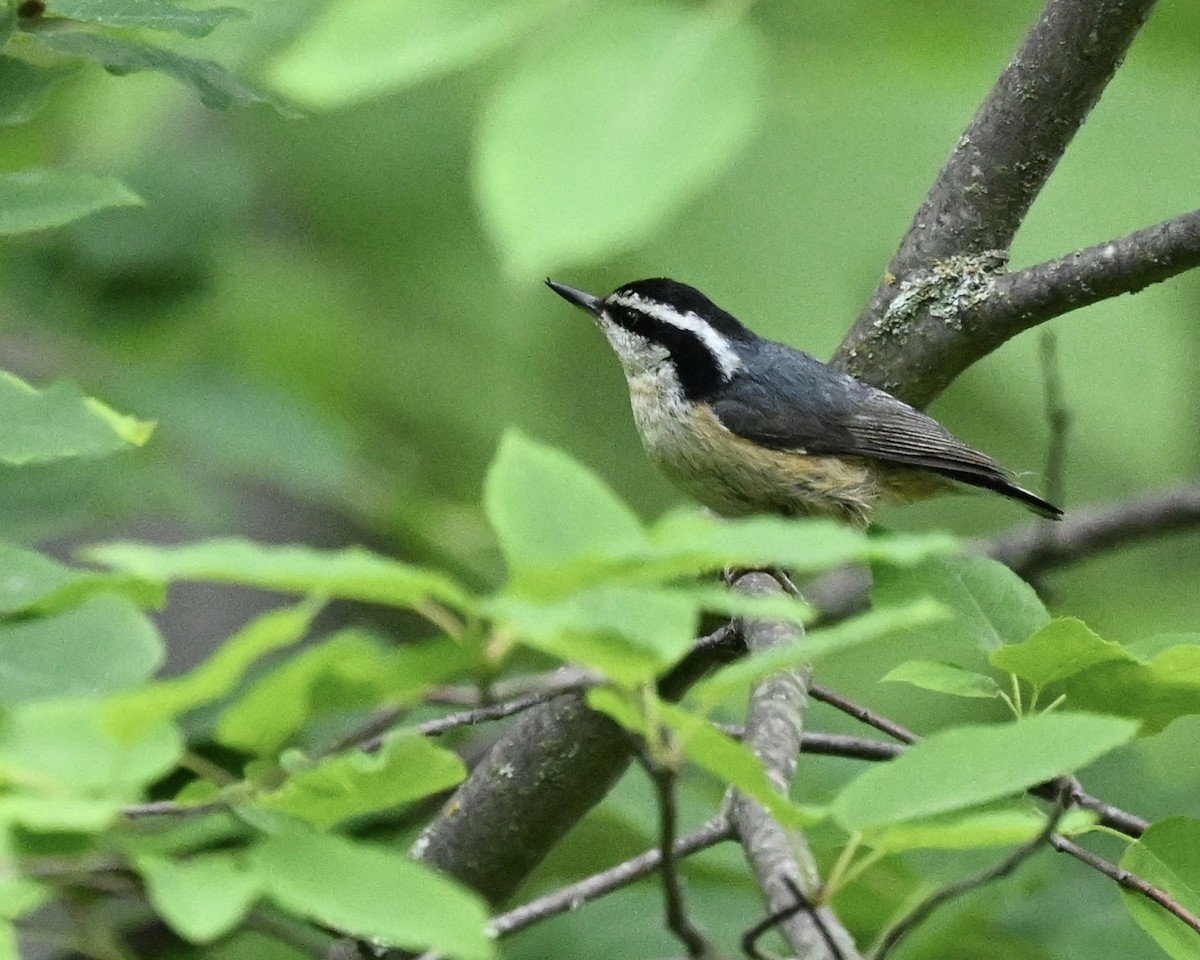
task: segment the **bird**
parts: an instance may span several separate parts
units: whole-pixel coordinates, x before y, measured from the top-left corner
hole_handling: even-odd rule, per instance
[[[695,288],[661,276],[626,283],[602,297],[547,278],[549,289],[592,316],[619,359],[627,381],[634,420],[648,456],[675,486],[721,516],[734,517],[756,514],[830,517],[865,529],[880,504],[918,500],[964,486],[998,493],[1049,519],[1061,519],[1063,510],[1015,482],[1013,474],[991,457],[962,442],[936,420],[886,392],[835,369],[799,349],[757,335]]]

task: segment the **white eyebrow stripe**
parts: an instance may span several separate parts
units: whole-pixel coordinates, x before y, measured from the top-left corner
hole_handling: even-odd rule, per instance
[[[730,346],[727,340],[708,323],[692,312],[682,313],[665,304],[651,300],[644,299],[636,294],[623,293],[610,298],[610,302],[626,308],[639,311],[655,319],[695,334],[704,344],[715,359],[724,379],[729,381],[733,374],[745,366]]]

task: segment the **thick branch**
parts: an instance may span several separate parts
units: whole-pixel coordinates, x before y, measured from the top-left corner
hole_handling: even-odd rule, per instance
[[[918,405],[927,404],[978,356],[973,337],[924,306],[934,299],[947,306],[944,294],[957,292],[952,309],[971,299],[1003,263],[1012,240],[1027,211],[1122,60],[1130,43],[1154,6],[1154,0],[1051,0],[957,143],[917,213],[873,298],[834,356],[835,364]],[[939,289],[929,290],[931,279]]]
[[[967,306],[957,317],[979,358],[1012,337],[1036,325],[1080,307],[1123,294],[1132,293],[1200,265],[1200,209],[1133,233],[1059,258],[995,278],[987,295]]]
[[[797,899],[790,886],[800,889],[809,902],[815,899],[821,886],[816,864],[802,833],[784,828],[758,802],[735,791],[729,814],[771,914],[781,916],[777,926],[797,957],[831,960],[860,957],[853,940],[829,907],[819,907],[813,911],[792,911]],[[801,747],[808,678],[807,671],[784,671],[759,682],[752,694],[744,740],[759,757],[774,787],[784,796],[789,793]],[[798,642],[803,633],[801,626],[780,622],[750,621],[743,625],[743,636],[751,653]],[[783,592],[777,581],[766,573],[751,573],[740,577],[735,588],[751,595],[769,595]],[[829,941],[837,945],[831,951]]]
[[[457,878],[496,906],[505,903],[534,868],[575,823],[603,797],[627,767],[631,756],[629,736],[607,717],[589,710],[581,693],[563,695],[526,712],[498,742],[413,845],[413,856]],[[736,636],[728,625],[698,642],[695,650],[660,682],[661,693],[668,698],[679,696],[696,679],[720,660]]]

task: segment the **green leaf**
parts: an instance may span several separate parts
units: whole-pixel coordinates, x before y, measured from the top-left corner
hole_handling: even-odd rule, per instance
[[[9,125],[24,123],[33,117],[43,104],[53,86],[72,72],[70,68],[38,66],[14,57],[0,56],[0,124]]]
[[[82,57],[98,62],[110,72],[119,75],[145,70],[155,71],[169,76],[194,90],[206,106],[220,109],[272,102],[232,75],[221,65],[211,60],[188,57],[169,50],[121,38],[81,31],[42,31],[33,35],[38,42],[57,53]]]
[[[163,602],[164,592],[159,585],[131,576],[70,568],[39,552],[28,550],[9,544],[0,543],[0,618],[20,615],[56,613],[70,608],[97,594],[114,593],[124,596],[143,607],[158,607]]]
[[[141,198],[115,179],[60,169],[43,169],[0,173],[0,235],[12,235],[59,227],[103,209],[143,204]],[[10,403],[11,383],[0,382],[0,403]],[[7,374],[2,374],[4,381],[16,380]],[[0,458],[5,458],[4,448],[0,446]]]
[[[598,477],[562,452],[532,440],[515,430],[507,430],[485,480],[484,507],[514,579],[523,584],[560,583],[567,579],[562,569],[589,558],[626,554],[645,543],[645,536],[639,519]]]
[[[150,902],[157,912],[180,936],[193,943],[209,943],[233,929],[261,894],[262,881],[244,862],[241,855],[229,852],[198,854],[184,861],[173,861],[159,856],[143,855],[136,858],[135,865],[145,881]]]
[[[986,651],[992,651],[1004,644],[1024,641],[1049,622],[1049,615],[1034,590],[1007,567],[988,558],[964,556],[930,558],[914,567],[881,567],[875,570],[875,583],[872,592],[873,603],[883,606],[899,604],[916,596],[931,596],[954,614],[952,618],[930,628],[921,627],[921,635],[960,645],[964,640]]]
[[[1118,643],[1103,640],[1081,621],[1073,617],[1052,620],[1023,643],[1008,644],[995,649],[989,658],[994,667],[1014,674],[1039,688],[1072,676],[1097,665],[1114,661],[1135,661],[1135,657]]]
[[[174,766],[182,752],[182,742],[177,730],[169,724],[142,730],[137,738],[119,739],[107,731],[101,703],[76,700],[35,701],[9,710],[0,721],[0,781],[56,797],[86,797],[128,802],[138,798],[144,785],[162,776]]]
[[[216,725],[218,741],[253,754],[271,756],[307,723],[326,714],[382,705],[403,705],[420,701],[429,686],[460,675],[478,662],[478,653],[447,639],[387,648],[362,631],[346,630],[298,654],[256,682],[249,691],[227,708]]]
[[[10,867],[0,874],[0,918],[9,919],[17,919],[34,910],[53,897],[54,891],[52,887],[38,883],[17,873],[15,869]],[[0,845],[0,861],[15,865],[16,859],[12,854],[9,841],[6,837]],[[0,957],[12,956],[15,960],[19,960],[16,950],[10,955],[4,953],[3,945],[0,945]]]
[[[189,8],[162,0],[49,0],[47,13],[114,28],[147,28],[174,32],[190,37],[205,37],[216,27],[229,19],[244,19],[249,16],[246,11],[232,7]]]
[[[669,704],[655,701],[654,708],[659,720],[670,728],[677,737],[676,745],[689,759],[722,781],[733,786],[759,802],[784,824],[800,828],[810,827],[822,818],[823,812],[797,805],[776,790],[753,751],[748,747],[715,727],[706,718]],[[607,715],[633,733],[647,738],[650,732],[646,717],[628,697],[615,690],[607,688],[593,688],[587,695],[589,706]]]
[[[156,725],[187,711],[227,696],[241,680],[252,665],[267,654],[298,642],[307,632],[319,609],[319,604],[308,602],[292,607],[269,611],[257,618],[229,639],[201,665],[184,675],[141,688],[112,700],[109,705],[110,728],[121,734]]]
[[[358,547],[329,551],[299,546],[270,546],[237,539],[220,539],[179,546],[164,546],[120,542],[93,546],[81,552],[91,561],[161,582],[182,581],[220,582],[290,593],[305,593],[408,608],[417,608],[432,599],[463,610],[472,607],[472,599],[460,585],[437,571],[404,564]]]
[[[816,610],[803,600],[789,594],[780,594],[752,596],[717,583],[700,584],[666,585],[660,588],[664,594],[686,600],[699,611],[741,618],[771,620],[803,625],[812,622],[816,617]]]
[[[1000,696],[1000,689],[992,677],[967,670],[955,664],[917,660],[913,660],[899,665],[881,679],[886,682],[903,682],[932,691],[967,698],[994,698]]]
[[[561,4],[560,0],[338,0],[323,7],[306,32],[270,66],[269,82],[280,93],[308,107],[330,109],[390,93],[471,64],[526,35],[534,21]]]
[[[61,614],[0,625],[0,701],[9,704],[69,694],[92,695],[127,689],[149,678],[164,658],[163,644],[153,624],[133,603],[122,597],[99,593]]]
[[[694,599],[660,589],[613,585],[584,590],[557,601],[543,603],[516,597],[501,596],[490,604],[489,614],[520,642],[560,659],[597,669],[621,685],[632,685],[651,678],[689,650],[695,638],[700,614]]]
[[[67,457],[102,455],[145,444],[153,430],[154,424],[118,414],[100,402],[81,393],[76,386],[61,381],[43,390],[38,390],[12,375],[0,372],[0,462],[16,466],[51,461]],[[4,175],[0,175],[0,226],[4,221]]]
[[[466,775],[466,767],[457,754],[437,746],[424,737],[412,732],[398,732],[386,738],[381,749],[371,755],[357,750],[337,756],[294,774],[277,790],[260,796],[255,800],[258,806],[302,819],[324,830],[355,816],[394,807],[440,792],[458,784]]]
[[[495,89],[479,129],[472,183],[488,229],[514,272],[533,273],[564,264],[594,261],[645,239],[699,191],[713,182],[740,152],[753,131],[762,101],[762,53],[757,36],[744,19],[664,5],[609,3],[549,33]]]
[[[270,896],[285,910],[353,935],[420,952],[430,950],[463,960],[490,960],[495,954],[494,944],[483,932],[489,911],[477,895],[444,876],[389,849],[332,836],[292,830],[273,835],[257,846],[253,855]]]
[[[893,761],[870,768],[846,786],[832,803],[832,815],[849,831],[860,831],[974,806],[1017,793],[1059,775],[1071,773],[1134,737],[1137,725],[1115,718],[1073,713],[1051,713],[1022,718],[1014,723],[957,727],[940,732],[916,744]]]
[[[817,573],[850,563],[870,561],[888,565],[908,565],[957,549],[957,541],[942,534],[867,536],[864,532],[832,520],[753,517],[729,520],[692,510],[668,513],[650,529],[651,547],[636,557],[647,569],[641,572],[663,578],[733,567],[781,566],[797,574]],[[900,602],[906,603],[915,598],[909,595]]]
[[[120,816],[121,805],[113,800],[102,800],[63,796],[56,796],[33,792],[16,792],[0,796],[0,825],[16,824],[30,831],[43,832],[100,833],[114,824]]]
[[[1183,817],[1173,817],[1151,825],[1139,840],[1127,848],[1119,864],[1165,892],[1191,914],[1200,916],[1200,820]],[[1137,924],[1158,943],[1167,954],[1176,960],[1196,960],[1200,955],[1200,941],[1196,932],[1155,903],[1135,892],[1122,889],[1121,895],[1130,914]]]
[[[868,831],[863,840],[873,849],[889,853],[899,853],[919,849],[943,849],[964,850],[1026,843],[1039,834],[1046,825],[1047,813],[1026,802],[986,809],[952,813],[930,818],[887,825],[877,830]],[[1096,814],[1085,810],[1073,810],[1061,819],[1056,829],[1057,833],[1068,836],[1090,829],[1096,821]]]
[[[810,663],[823,656],[842,652],[855,646],[925,623],[931,623],[945,616],[944,610],[933,601],[918,601],[896,609],[873,610],[829,627],[809,632],[799,644],[745,657],[720,669],[694,686],[689,695],[703,714],[736,695],[744,696],[752,685],[770,675]]]
[[[1200,713],[1200,635],[1176,635],[1166,642],[1174,642],[1147,660],[1139,657],[1139,646],[1128,650],[1132,661],[1114,660],[1091,667],[1067,678],[1064,687],[1068,701],[1073,708],[1131,717],[1141,721],[1143,735],[1158,733],[1178,717]],[[1163,644],[1155,643],[1151,649],[1159,649]]]

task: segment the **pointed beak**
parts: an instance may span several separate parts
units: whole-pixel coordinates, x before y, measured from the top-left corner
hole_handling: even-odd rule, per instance
[[[595,296],[547,278],[545,282],[547,286],[568,302],[587,311],[598,317],[603,308],[603,298]]]

